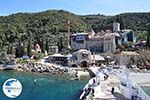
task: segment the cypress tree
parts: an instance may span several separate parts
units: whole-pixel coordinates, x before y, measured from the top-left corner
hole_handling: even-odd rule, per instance
[[[42,34],[42,38],[41,45],[42,52],[43,54],[45,50],[44,46],[45,48],[44,41],[44,36]]]
[[[31,55],[32,43],[32,35],[33,34],[29,33],[28,45],[27,49],[27,53],[30,58]]]
[[[148,35],[147,38],[146,43],[147,47],[150,47],[150,43],[149,45],[150,41],[150,37]]]
[[[24,55],[25,51],[24,45],[23,42],[23,36],[19,37],[18,43],[18,47],[16,49],[16,57],[22,57]]]
[[[12,54],[13,54],[13,44],[11,42],[10,46],[10,50],[9,53]]]
[[[22,43],[19,49],[20,55],[21,58],[24,54],[25,52],[24,44]]]
[[[10,42],[7,49],[7,54],[10,54]]]
[[[45,49],[48,53],[49,51],[49,43],[47,38],[46,40]]]
[[[148,31],[147,38],[147,42],[146,43],[147,47],[150,47],[150,23],[148,23],[147,26],[147,33]]]
[[[117,15],[116,18],[116,22],[119,22],[120,24],[120,28],[121,30],[125,28],[124,21],[123,23],[123,18],[121,16]]]
[[[63,47],[63,43],[62,38],[61,36],[58,41],[58,44],[57,44],[59,52],[61,52]]]

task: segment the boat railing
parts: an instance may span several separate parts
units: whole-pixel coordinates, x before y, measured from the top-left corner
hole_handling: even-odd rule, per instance
[[[83,89],[83,91],[80,97],[80,100],[82,100],[83,96],[84,97],[88,100],[91,100],[87,98],[91,98],[92,94],[91,96],[92,92],[90,89],[90,91],[87,95],[87,91],[89,88],[93,89],[93,87],[99,84],[99,80],[95,77],[91,79],[90,79]]]

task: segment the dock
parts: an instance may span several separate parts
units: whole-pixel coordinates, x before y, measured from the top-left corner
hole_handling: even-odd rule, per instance
[[[106,77],[106,73],[102,73],[99,69],[98,67],[93,68],[95,67],[89,69],[94,73],[95,73],[95,77],[89,80],[89,81],[85,86],[83,90],[83,92],[80,97],[80,100],[91,100],[90,98],[92,98],[92,100],[128,100],[130,99],[128,99],[123,95],[122,94],[119,88],[120,82],[119,78],[117,76],[113,75],[110,75],[106,80],[107,75]],[[114,92],[112,94],[112,87],[114,88]],[[105,70],[104,72],[106,72]]]

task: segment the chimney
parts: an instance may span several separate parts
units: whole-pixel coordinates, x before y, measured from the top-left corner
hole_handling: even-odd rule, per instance
[[[114,22],[113,25],[113,32],[116,32],[120,31],[120,23],[116,22]]]

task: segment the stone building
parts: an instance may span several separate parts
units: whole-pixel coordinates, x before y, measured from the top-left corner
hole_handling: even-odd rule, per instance
[[[87,41],[89,40],[89,33],[75,33],[77,34],[72,34],[71,37],[71,48],[75,50],[84,49],[86,49],[87,45]]]
[[[75,50],[84,49],[91,50],[89,51],[98,53],[105,52],[114,52],[116,51],[115,36],[111,35],[107,35],[101,36],[100,35],[94,36],[89,35],[91,34],[85,33],[76,33],[78,34],[73,34],[71,37],[71,48]]]
[[[91,51],[92,52],[98,53],[109,52],[115,52],[117,47],[121,46],[125,46],[129,44],[129,42],[134,44],[136,42],[136,38],[134,32],[131,30],[130,29],[120,30],[120,24],[116,22],[113,25],[113,34],[111,31],[107,31],[100,34],[95,34],[93,31],[89,33],[76,33],[71,35],[71,47],[73,50],[86,49]]]
[[[83,49],[82,49],[78,50],[78,51],[73,53],[71,57],[70,55],[69,64],[68,62],[69,66],[73,66],[76,67],[74,66],[79,67],[77,66],[84,67],[89,67],[89,66],[91,63],[91,52],[87,50]]]
[[[99,55],[92,54],[91,52],[85,49],[81,49],[71,54],[65,55],[59,54],[57,53],[49,56],[49,62],[56,64],[62,65],[63,66],[76,67],[80,67],[85,68],[90,67],[90,65],[96,64],[94,63],[100,64],[100,63],[105,61],[105,58]]]

